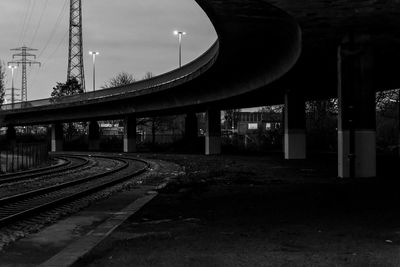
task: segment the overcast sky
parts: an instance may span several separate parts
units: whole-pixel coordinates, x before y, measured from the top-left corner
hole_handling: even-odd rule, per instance
[[[134,75],[136,79],[140,79],[149,71],[155,75],[163,73],[176,68],[178,64],[178,52],[177,37],[173,35],[173,30],[178,29],[186,31],[189,35],[184,36],[182,60],[184,64],[196,58],[208,48],[217,38],[214,30],[209,20],[195,1],[180,0],[83,0],[83,26],[85,77],[87,90],[92,90],[92,63],[91,58],[88,54],[89,50],[99,51],[100,55],[96,59],[96,88],[123,70]],[[28,68],[28,100],[48,98],[56,82],[66,82],[68,55],[68,36],[69,0],[0,0],[0,59],[6,63],[10,61],[12,56],[10,49],[25,45],[37,49],[37,60],[42,62],[42,67],[34,66]],[[15,72],[15,87],[21,88],[21,70]],[[7,87],[11,87],[11,73],[7,70]]]

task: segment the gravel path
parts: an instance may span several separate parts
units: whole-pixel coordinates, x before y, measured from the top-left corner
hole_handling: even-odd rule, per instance
[[[306,163],[284,161],[274,157],[248,157],[230,156],[210,157],[183,155],[147,155],[152,158],[168,159],[184,166],[187,174],[178,176],[172,186],[166,187],[158,197],[114,233],[103,247],[94,253],[89,266],[360,266],[400,266],[400,225],[398,181],[380,179],[359,181],[343,181],[335,178],[335,162],[328,159],[319,158]]]

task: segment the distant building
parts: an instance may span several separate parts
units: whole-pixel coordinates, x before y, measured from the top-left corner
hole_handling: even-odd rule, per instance
[[[280,147],[282,142],[282,112],[266,111],[251,112],[233,111],[235,112],[229,111],[225,114],[221,129],[222,133],[222,136],[226,137],[224,143],[228,145],[254,150],[260,150]]]
[[[102,122],[99,126],[100,127],[101,135],[104,136],[122,136],[123,134],[124,129],[122,125],[111,123],[106,123]]]
[[[155,143],[163,144],[166,143],[170,143],[179,139],[182,138],[184,130],[184,116],[166,116],[164,117],[156,117],[153,125],[153,118],[143,118],[137,120],[137,126],[136,130],[138,142],[149,143],[153,142],[153,126],[154,124],[155,139]],[[124,131],[123,121],[106,121],[100,123],[101,136],[106,137],[117,137],[122,138]]]
[[[265,132],[277,130],[281,128],[282,124],[282,116],[280,113],[270,112],[236,112],[235,116],[236,122],[232,124],[235,126],[233,131],[240,135],[251,134],[258,132]]]

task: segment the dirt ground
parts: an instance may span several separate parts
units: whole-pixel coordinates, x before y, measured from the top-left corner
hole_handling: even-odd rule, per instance
[[[284,161],[278,156],[224,156],[212,157],[185,155],[145,155],[151,157],[178,162],[185,167],[186,173],[162,191],[160,195],[121,227],[81,265],[94,266],[400,266],[400,205],[399,182],[394,178],[399,177],[396,163],[383,159],[379,166],[381,175],[377,179],[347,180],[337,179],[335,160],[330,156],[319,156],[307,161]]]

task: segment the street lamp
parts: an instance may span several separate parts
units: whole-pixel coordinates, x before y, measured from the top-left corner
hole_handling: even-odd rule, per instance
[[[12,80],[11,95],[11,104],[14,104],[15,100],[14,84],[14,70],[17,69],[17,66],[13,65],[9,65],[8,68],[11,69],[12,76]]]
[[[181,53],[182,55],[181,48],[182,36],[187,34],[185,33],[187,32],[175,30],[174,32],[175,33],[173,34],[178,36],[179,44],[179,67],[181,67]]]
[[[89,51],[89,54],[92,55],[93,61],[93,91],[95,91],[95,59],[98,54],[99,56],[99,52],[93,51]]]

